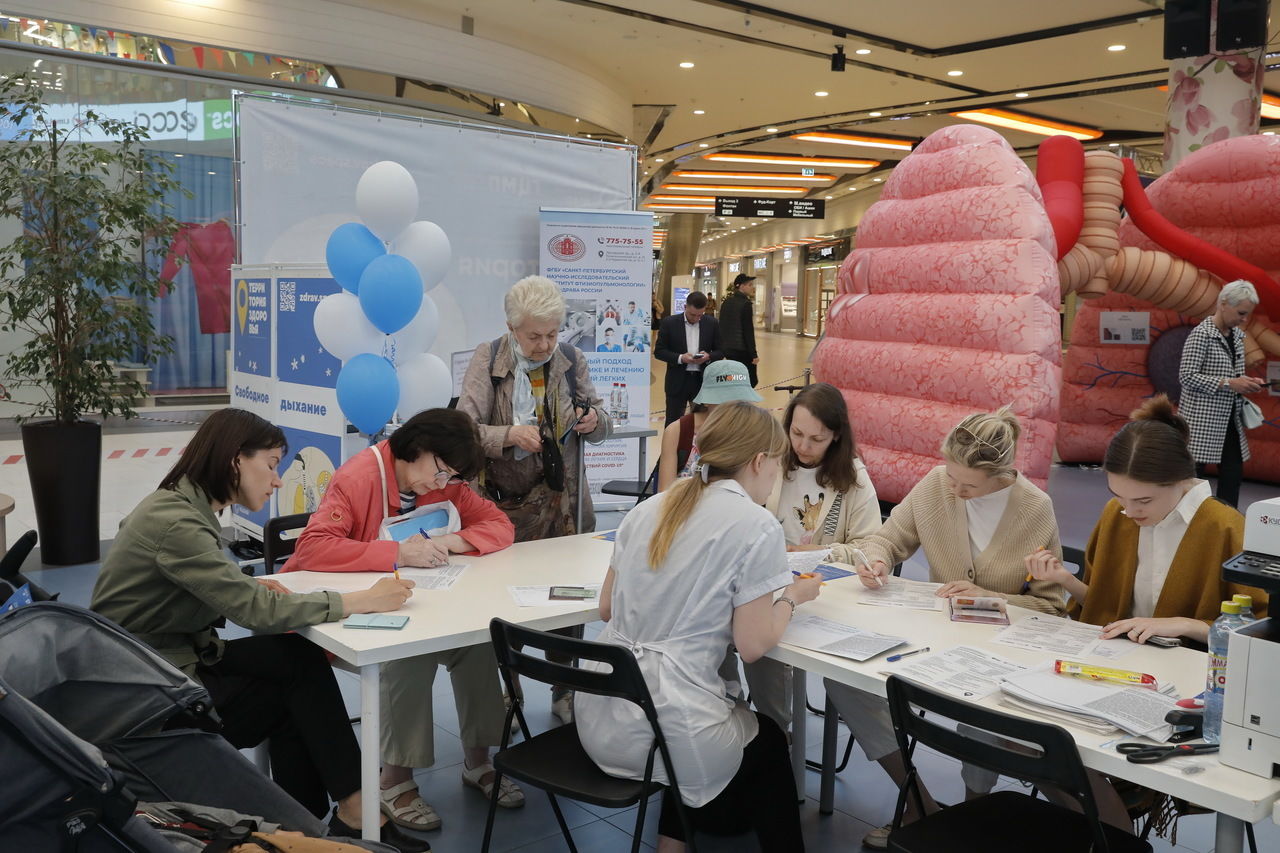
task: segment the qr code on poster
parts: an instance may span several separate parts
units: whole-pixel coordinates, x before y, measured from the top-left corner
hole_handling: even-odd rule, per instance
[[[279,281],[278,311],[282,312],[296,312],[296,282],[292,281]]]
[[[1145,328],[1134,328],[1130,330],[1132,343],[1146,343],[1148,340],[1148,329],[1144,327]]]

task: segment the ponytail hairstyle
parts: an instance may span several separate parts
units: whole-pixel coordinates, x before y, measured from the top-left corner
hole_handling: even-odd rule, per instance
[[[1195,463],[1189,448],[1190,430],[1186,420],[1178,414],[1166,395],[1161,394],[1149,400],[1130,414],[1130,422],[1120,429],[1108,445],[1103,464],[1104,470],[1109,473],[1125,476],[1142,483],[1165,486],[1196,477]]]
[[[974,414],[965,418],[948,434],[940,450],[946,460],[964,467],[984,471],[988,476],[1007,478],[1016,474],[1014,463],[1017,441],[1021,431],[1020,422],[1007,404],[995,412]]]
[[[681,479],[670,488],[663,500],[657,525],[649,544],[649,565],[654,571],[663,563],[679,530],[692,514],[708,485],[713,482],[731,478],[761,452],[770,458],[781,459],[791,445],[780,424],[768,411],[742,400],[717,405],[698,432],[699,467],[691,477]]]

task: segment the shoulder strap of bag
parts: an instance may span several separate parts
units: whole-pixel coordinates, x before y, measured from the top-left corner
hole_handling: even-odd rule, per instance
[[[567,361],[569,365],[565,375],[570,397],[572,401],[577,402],[576,352],[573,346],[562,341],[558,346],[562,355]]]
[[[382,458],[381,454],[376,445],[371,445],[368,449],[372,452],[376,459],[380,475],[380,481],[382,500],[381,511],[385,517],[389,504],[389,496],[386,483],[386,479],[385,464]]]

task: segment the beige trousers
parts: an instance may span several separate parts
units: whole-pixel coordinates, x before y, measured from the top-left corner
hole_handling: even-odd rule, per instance
[[[388,662],[381,669],[381,757],[385,763],[414,768],[430,767],[435,762],[434,741],[433,683],[439,666],[445,666],[451,679],[463,747],[497,746],[501,740],[505,711],[494,652],[490,642],[478,645]]]

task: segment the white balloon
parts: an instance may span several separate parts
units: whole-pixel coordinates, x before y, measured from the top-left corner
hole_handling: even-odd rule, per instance
[[[424,295],[418,312],[410,322],[396,333],[386,336],[385,346],[383,354],[398,365],[410,358],[432,348],[439,331],[439,315],[437,307],[431,297]]]
[[[367,168],[359,180],[356,190],[356,205],[358,213],[365,224],[373,233],[385,242],[393,241],[414,219],[418,210],[418,189],[412,175],[400,164],[393,161],[380,161]]]
[[[400,394],[398,410],[402,421],[425,409],[447,406],[452,396],[452,373],[443,360],[433,354],[423,353],[405,360],[397,370],[400,387]]]
[[[366,317],[355,294],[343,290],[325,297],[316,305],[313,320],[313,326],[319,343],[334,356],[344,362],[361,353],[378,352],[382,345],[383,335]]]
[[[409,225],[395,240],[395,253],[409,259],[419,271],[423,282],[424,291],[430,291],[443,279],[451,262],[451,248],[449,240],[443,229],[431,221],[421,220]]]

